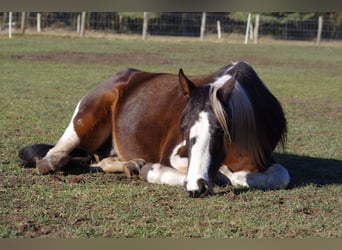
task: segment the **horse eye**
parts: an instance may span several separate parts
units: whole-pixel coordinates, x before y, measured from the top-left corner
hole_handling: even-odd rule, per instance
[[[197,139],[195,138],[197,137],[194,137],[190,138],[190,145],[194,145],[195,144]]]

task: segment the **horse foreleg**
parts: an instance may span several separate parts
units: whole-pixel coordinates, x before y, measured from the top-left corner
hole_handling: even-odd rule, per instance
[[[186,174],[176,170],[176,169],[166,166],[164,166],[158,163],[146,163],[142,168],[140,172],[140,178],[150,183],[164,184],[171,185],[184,185]]]
[[[224,166],[220,167],[220,173],[228,177],[230,181],[233,186],[237,186],[250,188],[273,189],[282,189],[286,188],[289,183],[290,179],[289,173],[286,168],[277,163],[274,163],[266,170],[262,172],[255,172],[243,171],[231,172],[228,167]]]

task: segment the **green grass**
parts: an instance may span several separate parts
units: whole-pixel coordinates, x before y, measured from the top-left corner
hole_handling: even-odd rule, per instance
[[[0,36],[0,109],[0,237],[175,237],[179,238],[198,237],[218,238],[229,237],[278,237],[282,238],[297,237],[342,237],[341,198],[342,184],[342,56],[342,46],[328,44],[319,48],[309,45],[276,44],[244,45],[225,42],[204,42],[184,40],[168,41],[108,40],[29,36],[10,39]],[[251,63],[265,82],[282,103],[288,119],[289,131],[286,151],[277,151],[275,158],[289,169],[292,178],[289,189],[277,191],[247,190],[229,187],[215,187],[216,195],[202,199],[189,199],[182,188],[150,184],[140,181],[126,179],[121,175],[96,173],[92,174],[85,173],[73,174],[62,172],[49,176],[39,176],[34,169],[23,169],[18,163],[17,153],[20,148],[31,143],[55,143],[67,125],[74,108],[79,99],[100,82],[126,67],[134,67],[148,71],[177,73],[181,66],[187,74],[197,75],[210,73],[235,60],[245,60]]]

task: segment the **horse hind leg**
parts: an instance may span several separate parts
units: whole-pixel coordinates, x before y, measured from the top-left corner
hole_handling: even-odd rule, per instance
[[[80,139],[75,130],[73,124],[73,120],[77,113],[80,103],[79,103],[76,108],[70,123],[60,139],[58,141],[56,145],[48,151],[45,157],[36,161],[36,167],[39,173],[43,175],[46,174],[57,171],[62,167],[66,165],[71,159],[70,152],[78,146],[80,142]]]
[[[82,100],[81,99],[76,107],[70,122],[63,134],[58,141],[55,146],[50,149],[45,156],[41,159],[36,160],[36,167],[38,171],[42,175],[55,172],[64,166],[67,165],[72,158],[72,151],[79,147],[82,142],[83,144],[85,140],[84,136],[81,138],[76,131],[74,121],[76,116],[79,115],[84,116],[79,113],[80,107]],[[91,152],[86,148],[82,148],[86,152]],[[96,134],[95,129],[92,133]]]

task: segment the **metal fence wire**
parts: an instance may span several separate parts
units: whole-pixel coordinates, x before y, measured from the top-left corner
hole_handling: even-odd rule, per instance
[[[270,18],[270,14],[266,15],[261,13],[258,25],[258,33],[259,37],[271,37],[275,39],[294,40],[302,40],[307,41],[316,39],[318,27],[318,14],[314,13],[311,18],[295,18],[291,19],[281,18]],[[148,13],[147,35],[152,36],[178,36],[195,37],[200,36],[201,24],[203,20],[203,13],[199,12],[162,12],[158,13]],[[81,13],[77,12],[46,12],[42,13],[32,12],[13,12],[12,15],[12,26],[15,32],[25,32],[25,30],[37,30],[38,14],[41,32],[57,29],[62,29],[72,32],[80,32]],[[88,12],[85,19],[85,29],[90,31],[103,32],[113,34],[142,34],[144,21],[144,12]],[[241,35],[245,35],[247,22],[247,13],[206,13],[204,36],[217,35],[219,31],[223,37],[233,34]],[[338,40],[342,39],[342,13],[337,13],[338,18],[333,19],[328,14],[324,19],[321,35],[321,38],[325,40]],[[5,33],[8,29],[8,12],[0,12],[0,32]],[[252,14],[251,23],[253,31],[253,25],[256,25],[256,14]]]

